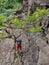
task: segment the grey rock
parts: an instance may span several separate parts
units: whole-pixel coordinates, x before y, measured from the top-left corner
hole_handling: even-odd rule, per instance
[[[48,39],[49,41],[49,34],[46,35],[46,36]]]
[[[12,51],[10,57],[11,63],[15,62],[14,61],[14,51]]]
[[[49,59],[47,55],[46,57],[46,54],[41,51],[39,53],[39,60],[37,64],[38,65],[49,65]]]
[[[6,65],[11,65],[11,63],[6,63]]]
[[[13,30],[13,33],[16,37],[19,36],[19,35],[21,31],[21,29],[17,29]]]
[[[21,60],[20,62],[20,58],[16,58],[14,62],[14,65],[22,65]]]
[[[38,47],[39,45],[39,48],[43,48],[43,47],[47,46],[47,45],[46,41],[40,38],[37,38],[36,43]]]
[[[23,59],[24,65],[30,65],[34,64],[32,65],[37,65],[38,59],[38,48],[34,41],[33,40],[32,38],[30,43],[27,44],[31,45],[29,47],[27,46],[29,48],[26,53],[25,51],[22,58]],[[25,43],[25,45],[26,45],[26,44]]]
[[[5,38],[7,39],[2,39],[0,43],[0,61],[1,65],[11,65],[12,62],[13,64],[14,58],[13,60],[14,54],[13,48],[14,46],[14,40],[13,39]],[[11,51],[12,51],[12,52],[11,53]],[[11,59],[12,59],[12,60],[11,61]],[[7,63],[9,64],[6,64]]]
[[[41,49],[42,52],[46,54],[44,55],[47,55],[49,58],[49,45],[45,46],[47,47],[43,47],[43,49]]]
[[[8,52],[6,56],[6,62],[10,62],[10,52]]]

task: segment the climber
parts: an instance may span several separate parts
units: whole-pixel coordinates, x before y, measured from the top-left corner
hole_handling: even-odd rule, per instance
[[[21,50],[21,46],[22,40],[18,39],[20,40],[16,40],[16,48],[17,52],[19,50]]]

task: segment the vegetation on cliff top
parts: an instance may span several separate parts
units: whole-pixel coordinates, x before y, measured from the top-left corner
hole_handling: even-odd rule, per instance
[[[49,15],[49,12],[46,9],[40,9],[38,8],[36,10],[33,14],[31,14],[31,16],[29,15],[25,21],[22,20],[20,20],[18,18],[15,18],[15,16],[13,15],[13,13],[15,10],[18,10],[21,7],[20,1],[17,1],[17,0],[0,0],[0,28],[1,30],[4,29],[4,30],[8,28],[13,28],[11,27],[11,24],[16,27],[15,28],[20,28],[23,29],[24,28],[24,29],[27,28],[29,32],[32,32],[32,33],[42,32],[43,30],[42,30],[43,25],[42,26],[35,27],[35,26],[38,22],[42,22],[43,19],[42,16],[46,16]],[[6,37],[6,34],[3,34],[4,33],[0,34],[0,38],[3,38]],[[27,27],[29,22],[29,25],[32,25],[33,26]],[[14,27],[13,27],[14,28]]]

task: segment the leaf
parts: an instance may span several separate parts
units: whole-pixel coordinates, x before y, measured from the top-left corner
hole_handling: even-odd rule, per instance
[[[36,11],[36,13],[37,11],[39,15],[48,15],[49,13],[46,9],[41,9],[37,8]]]
[[[18,19],[14,19],[13,21],[12,19],[12,23],[16,26],[19,27],[23,27],[24,25],[24,21]]]
[[[29,28],[29,32],[35,33],[44,31],[42,29],[43,26],[39,26],[41,27],[33,28]]]
[[[49,13],[49,11],[45,10],[47,9],[41,9],[37,8],[35,12],[30,16],[27,16],[29,17],[25,20],[29,23],[31,22],[34,27],[38,22],[42,22],[43,19],[42,16],[47,16]],[[32,32],[34,30],[35,31],[33,28]],[[36,29],[36,31],[37,31],[37,30]]]
[[[4,33],[1,33],[0,36],[0,38],[4,38],[8,36]]]
[[[0,26],[0,29],[5,29],[8,28],[4,26]]]
[[[0,24],[2,24],[6,21],[6,17],[2,15],[0,15]]]
[[[16,2],[13,8],[14,9],[18,10],[21,6],[21,4],[17,2]]]

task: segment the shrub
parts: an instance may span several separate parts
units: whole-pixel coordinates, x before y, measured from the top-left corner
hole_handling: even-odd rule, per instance
[[[13,9],[19,10],[17,9],[21,8],[21,4],[17,2],[16,2],[14,6],[13,5]]]
[[[2,24],[6,21],[6,17],[2,15],[0,15],[0,24]]]
[[[43,31],[42,28],[44,26],[39,26],[41,27],[33,28],[29,28],[29,32],[33,33],[42,32]]]
[[[6,29],[8,27],[2,26],[0,24],[0,29]]]
[[[18,19],[14,19],[13,21],[12,19],[12,23],[16,26],[19,27],[23,27],[24,25],[24,21]]]
[[[30,16],[28,16],[27,21],[29,21],[30,23],[30,21],[34,22],[38,21],[38,23],[41,19],[41,16],[39,15],[44,15],[42,16],[47,15],[49,14],[49,12],[47,10],[43,9],[39,9],[37,8],[35,12]]]
[[[49,13],[46,9],[41,9],[37,8],[36,11],[36,13],[37,11],[39,15],[48,15]]]
[[[4,38],[8,36],[4,33],[1,33],[0,36],[0,38]]]

